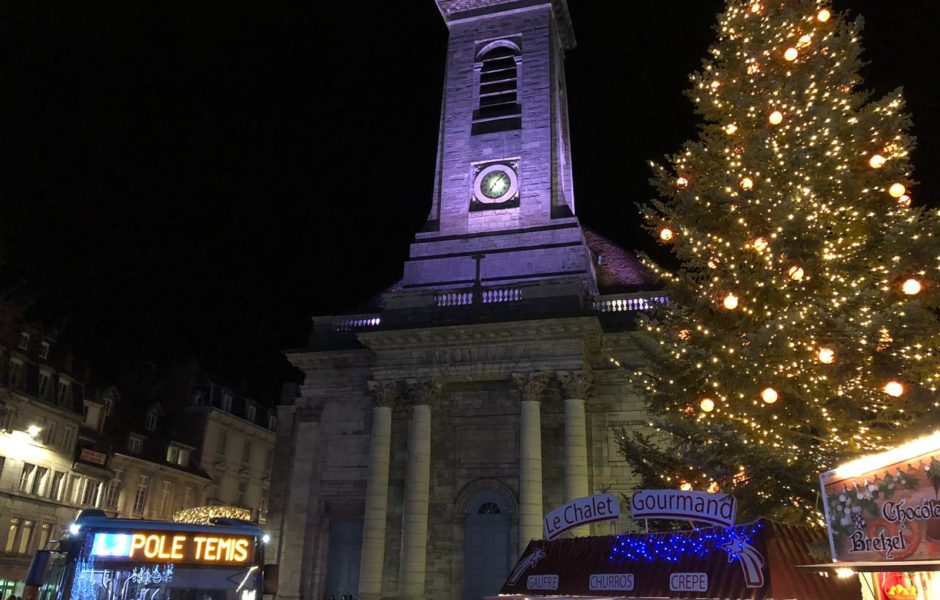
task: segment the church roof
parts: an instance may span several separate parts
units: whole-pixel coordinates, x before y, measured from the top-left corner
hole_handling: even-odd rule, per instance
[[[598,287],[601,294],[633,292],[652,288],[653,279],[634,253],[622,248],[603,236],[588,228],[582,226],[583,233],[589,248],[594,256]]]

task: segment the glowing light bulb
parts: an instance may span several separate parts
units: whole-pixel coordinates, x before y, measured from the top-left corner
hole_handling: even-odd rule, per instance
[[[739,300],[738,297],[731,293],[728,293],[723,300],[723,306],[729,310],[733,310],[737,308],[739,304]]]
[[[674,236],[674,232],[668,227],[664,227],[659,231],[659,236],[662,241],[668,241],[672,240]]]
[[[792,280],[797,281],[801,281],[805,274],[803,268],[798,265],[793,265],[788,270],[788,275]]]
[[[904,394],[905,388],[902,383],[892,380],[884,385],[882,389],[888,395],[892,397],[899,397]]]
[[[922,291],[922,285],[917,279],[911,278],[903,282],[901,288],[902,292],[907,295],[911,296],[916,295]]]
[[[767,404],[772,404],[776,402],[779,397],[777,391],[770,387],[766,387],[761,393],[761,397],[763,401]]]
[[[807,46],[811,43],[811,39],[812,39],[810,35],[806,34],[806,35],[801,36],[798,41],[798,46],[803,47]]]
[[[676,183],[677,188],[681,189],[685,189],[688,185],[688,180],[684,177],[681,177],[677,178]]]
[[[754,184],[753,180],[749,177],[745,177],[741,179],[740,184],[741,188],[745,190],[749,190],[753,188]]]
[[[700,403],[700,408],[703,412],[708,413],[712,412],[714,410],[715,404],[713,400],[709,398],[703,398]]]
[[[735,133],[737,130],[737,126],[733,123],[729,123],[731,124],[726,125],[725,130],[726,133],[730,135]]]
[[[826,347],[820,347],[817,352],[817,357],[820,362],[824,364],[832,364],[835,359],[835,353],[833,349]]]
[[[706,491],[709,493],[717,493],[720,489],[719,484],[718,486],[717,482],[712,481],[708,487]]]
[[[747,73],[752,75],[757,73],[760,71],[760,67],[759,63],[754,63],[750,64],[747,68]]]
[[[711,269],[716,269],[718,265],[717,261],[714,259],[710,259],[707,264],[707,266]]]
[[[826,9],[823,9],[818,12],[817,16],[817,20],[824,23],[830,19],[831,15],[830,11]]]
[[[691,491],[692,489],[692,484],[688,482],[682,482],[678,488],[682,491]]]
[[[899,198],[906,193],[906,188],[903,184],[899,183],[894,183],[889,187],[888,192],[891,196],[895,198]]]
[[[753,2],[750,7],[751,12],[757,14],[755,13],[759,13],[762,9],[760,2]]]
[[[798,57],[798,53],[797,49],[793,47],[788,47],[784,53],[784,59],[790,62],[794,61]]]
[[[885,164],[886,160],[884,157],[878,154],[875,154],[870,158],[869,163],[870,167],[877,169],[882,167]]]
[[[911,205],[911,201],[912,201],[910,196],[906,194],[905,194],[898,198],[897,201],[899,205],[904,207],[908,207]]]
[[[769,122],[773,125],[779,125],[783,120],[783,114],[779,111],[773,111],[768,118]]]
[[[717,90],[720,86],[720,81],[716,80],[713,80],[710,84],[711,89],[713,90]]]
[[[769,245],[766,239],[762,237],[756,237],[751,243],[752,247],[759,252],[764,251]]]

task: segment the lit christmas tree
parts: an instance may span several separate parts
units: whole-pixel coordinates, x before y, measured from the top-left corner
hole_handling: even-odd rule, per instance
[[[790,521],[816,520],[822,505],[818,501],[818,474],[845,459],[889,447],[940,425],[937,391],[940,380],[938,304],[940,288],[940,211],[922,209],[909,191],[913,184],[909,155],[913,144],[900,90],[874,102],[859,88],[861,19],[848,22],[819,0],[729,0],[702,70],[692,76],[691,97],[704,122],[698,139],[690,142],[664,166],[654,165],[654,184],[661,198],[642,208],[647,227],[673,254],[680,267],[669,270],[645,258],[647,266],[665,282],[672,302],[642,324],[652,335],[649,367],[633,375],[648,397],[653,433],[626,437],[622,448],[645,486],[730,492],[739,498],[741,517],[767,515]]]

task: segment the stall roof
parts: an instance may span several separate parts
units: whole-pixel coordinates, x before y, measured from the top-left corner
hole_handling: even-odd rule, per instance
[[[798,565],[797,570],[811,572],[827,572],[845,569],[860,573],[867,572],[907,572],[940,571],[940,561],[870,561],[848,562],[838,562]]]
[[[825,536],[824,530],[782,524],[763,519],[753,523],[727,528],[717,527],[677,532],[531,541],[496,599],[511,600],[518,598],[587,599],[651,598],[757,600],[857,600],[861,593],[858,578],[838,578],[829,574],[800,572],[795,566],[812,563],[808,546]],[[672,591],[682,584],[704,587],[704,591]],[[681,580],[676,577],[689,574],[706,576]]]

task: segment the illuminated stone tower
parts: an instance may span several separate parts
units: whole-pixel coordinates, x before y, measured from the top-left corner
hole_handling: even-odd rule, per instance
[[[574,35],[566,4],[561,0],[436,0],[450,31],[432,206],[425,229],[417,235],[404,270],[404,289],[457,288],[478,282],[487,285],[559,279],[579,280],[591,294],[596,292],[589,251],[576,218],[571,166],[564,64],[564,52],[574,46]]]
[[[616,446],[621,430],[644,422],[642,399],[628,386],[626,374],[638,359],[634,315],[662,297],[644,289],[648,282],[634,256],[581,226],[575,214],[563,55],[575,45],[566,0],[436,0],[450,34],[431,210],[425,227],[417,233],[400,281],[351,314],[314,317],[309,346],[286,354],[305,375],[305,383],[279,406],[277,446],[271,492],[273,545],[281,570],[279,599],[341,600],[344,595],[363,600],[474,600],[497,593],[518,553],[542,533],[542,515],[563,502],[602,490],[629,494],[634,480]],[[607,524],[590,526],[596,532],[612,531]]]

